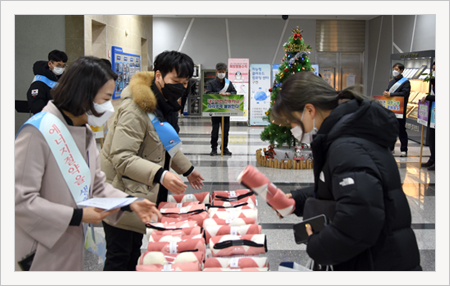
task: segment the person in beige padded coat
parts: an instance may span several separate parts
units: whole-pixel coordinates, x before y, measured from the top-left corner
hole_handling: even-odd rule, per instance
[[[161,215],[153,203],[147,200],[133,202],[128,208],[116,209],[106,212],[101,209],[90,207],[82,209],[78,208],[74,197],[50,148],[43,134],[35,126],[27,124],[22,127],[15,140],[15,270],[21,270],[17,262],[31,253],[35,253],[29,270],[34,271],[82,271],[84,263],[83,253],[84,245],[84,234],[81,222],[85,223],[98,224],[106,217],[113,223],[119,220],[125,210],[132,211],[143,223],[151,220],[153,214]],[[115,84],[116,74],[96,57],[81,57],[70,66],[61,78],[53,94],[54,101],[49,101],[40,114],[48,113],[57,117],[51,121],[67,128],[81,155],[80,159],[86,161],[86,173],[90,175],[91,179],[88,197],[127,197],[128,195],[105,182],[105,175],[101,170],[94,134],[87,123],[91,121],[105,120],[112,112],[102,112],[108,109]]]
[[[107,134],[101,154],[101,164],[108,181],[115,187],[131,195],[145,198],[157,204],[167,200],[168,191],[177,194],[183,193],[187,187],[179,176],[170,171],[171,168],[177,173],[185,176],[194,189],[200,189],[203,185],[203,178],[179,149],[171,158],[162,143],[147,113],[152,113],[162,122],[168,123],[179,133],[178,120],[178,112],[181,108],[177,101],[182,96],[193,73],[193,61],[188,55],[174,51],[166,51],[157,56],[154,63],[154,72],[138,72],[131,77],[130,84],[122,92],[123,101],[113,116],[112,123]],[[140,254],[143,236],[146,232],[146,227],[134,213],[126,213],[115,226],[111,225],[112,221],[108,218],[103,221],[107,250],[104,271],[134,271]]]

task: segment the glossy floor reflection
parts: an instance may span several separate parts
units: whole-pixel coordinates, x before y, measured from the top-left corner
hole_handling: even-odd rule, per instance
[[[210,141],[211,124],[210,119],[197,117],[185,117],[180,119],[180,136],[183,142],[182,151],[189,159],[206,180],[202,190],[195,190],[190,187],[187,180],[183,178],[188,187],[186,193],[205,192],[211,192],[215,190],[235,190],[243,188],[237,181],[238,174],[249,164],[255,166],[271,180],[274,184],[285,192],[311,185],[313,181],[313,175],[312,170],[285,170],[262,167],[257,163],[255,154],[257,149],[267,147],[269,143],[261,141],[259,135],[264,127],[249,127],[245,122],[231,122],[228,147],[233,154],[229,156],[208,156],[211,150]],[[404,158],[400,157],[399,142],[397,142],[394,156],[398,164],[404,191],[407,196],[412,216],[412,226],[417,238],[421,256],[421,265],[424,271],[435,271],[435,172],[420,167],[420,144],[409,140],[408,157]],[[263,232],[267,235],[270,270],[277,270],[279,263],[283,261],[292,261],[305,265],[308,258],[305,246],[295,244],[292,228],[293,224],[302,221],[299,217],[292,215],[280,220],[273,210],[263,201],[258,199],[258,208]],[[97,258],[87,254],[85,270],[102,270]],[[424,147],[422,161],[426,162],[430,155],[428,147]],[[147,242],[144,237],[142,251],[146,248]],[[101,232],[102,228],[95,228]]]

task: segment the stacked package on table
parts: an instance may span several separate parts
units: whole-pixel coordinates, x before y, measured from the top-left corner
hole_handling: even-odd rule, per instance
[[[208,216],[206,204],[210,204],[211,198],[208,192],[184,195],[168,195],[168,202],[161,202],[158,207],[163,216],[160,223],[149,223],[147,226],[147,237],[149,242],[146,252],[142,254],[138,261],[136,268],[137,271],[201,271],[206,253],[206,246],[204,235],[203,223]]]
[[[209,218],[205,219],[203,223],[207,245],[207,256],[204,265],[203,271],[268,271],[268,265],[267,257],[258,256],[267,252],[267,243],[265,234],[261,234],[261,227],[258,223],[258,211],[256,207],[256,199],[253,192],[249,190],[238,190],[236,191],[214,191],[212,195],[212,201],[208,210]]]

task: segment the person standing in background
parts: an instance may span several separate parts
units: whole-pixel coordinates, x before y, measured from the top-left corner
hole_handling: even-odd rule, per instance
[[[51,92],[52,88],[55,88],[60,77],[61,77],[65,70],[68,59],[67,55],[63,51],[53,50],[48,55],[48,61],[38,61],[33,64],[33,72],[35,76],[27,92],[27,98],[29,107],[32,113],[35,114],[39,112],[47,105],[48,101],[52,99]]]
[[[395,63],[393,66],[393,79],[389,82],[388,87],[384,92],[382,96],[389,97],[404,97],[403,118],[398,118],[399,128],[399,137],[401,144],[400,150],[401,152],[400,157],[407,157],[408,147],[408,135],[406,131],[406,115],[407,105],[410,93],[411,87],[409,80],[405,77],[403,77],[402,73],[404,70],[404,65],[400,63]],[[394,154],[395,144],[391,149]]]
[[[427,163],[421,163],[421,167],[427,167],[428,170],[433,171],[435,170],[435,128],[429,128],[430,135],[429,136],[429,141],[430,157]],[[432,75],[430,75],[430,83],[432,87],[431,92],[430,94],[425,97],[422,98],[421,101],[424,102],[426,101],[435,102],[435,62],[433,62],[432,69]],[[430,103],[430,108],[431,108],[431,104]]]
[[[208,83],[207,89],[204,94],[219,94],[223,96],[228,96],[231,94],[235,94],[237,93],[232,83],[226,78],[227,66],[225,63],[216,63],[216,78]],[[212,122],[211,143],[211,149],[210,155],[213,156],[217,155],[218,138],[219,130],[219,125],[222,124],[222,117],[211,117]],[[228,148],[228,141],[230,122],[230,116],[224,116],[224,124],[223,128],[224,136],[223,149],[224,147],[223,154],[226,155],[232,155]]]

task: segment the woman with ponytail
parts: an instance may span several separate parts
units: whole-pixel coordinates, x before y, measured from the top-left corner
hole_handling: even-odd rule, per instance
[[[415,235],[411,227],[411,215],[409,205],[403,190],[398,168],[390,149],[396,142],[398,130],[398,123],[394,114],[376,102],[356,92],[354,86],[338,92],[320,78],[309,72],[300,72],[286,80],[272,108],[271,119],[276,123],[292,127],[292,133],[300,142],[311,144],[314,160],[314,186],[294,191],[286,195],[296,201],[296,216],[303,216],[304,207],[314,200],[317,209],[321,209],[320,205],[333,206],[328,214],[329,225],[319,232],[307,226],[309,238],[307,245],[307,254],[318,264],[324,266],[332,265],[334,270],[353,271],[351,270],[382,271],[421,270],[420,257]]]

